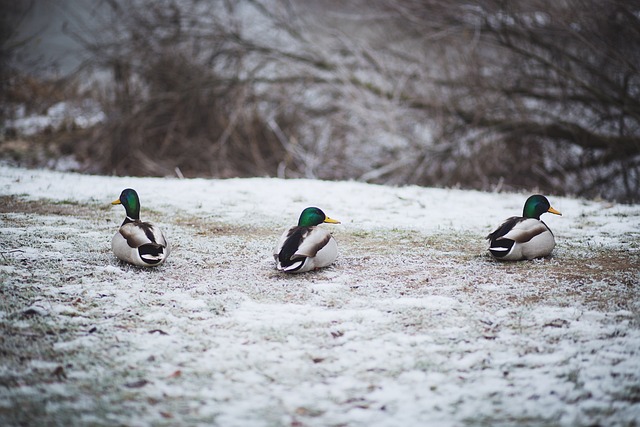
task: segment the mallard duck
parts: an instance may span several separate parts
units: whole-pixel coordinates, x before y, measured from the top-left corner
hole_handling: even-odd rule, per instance
[[[121,260],[138,266],[149,267],[161,265],[166,259],[170,252],[170,247],[161,230],[150,223],[139,221],[140,205],[138,194],[132,189],[124,189],[118,200],[112,201],[113,205],[122,204],[126,211],[126,218],[112,240],[112,248],[115,255]]]
[[[513,216],[507,219],[493,232],[486,237],[490,242],[489,252],[498,260],[516,261],[526,259],[531,259],[548,256],[555,246],[555,238],[549,227],[539,218],[542,214],[547,212],[559,215],[563,215],[551,206],[547,198],[542,195],[533,195],[528,198],[525,203],[522,217]]]
[[[337,245],[335,240],[329,232],[317,226],[322,223],[340,224],[339,221],[327,217],[323,211],[316,207],[308,207],[302,211],[297,225],[290,228],[283,233],[274,252],[277,269],[290,273],[300,273],[328,266],[334,262],[337,256]]]

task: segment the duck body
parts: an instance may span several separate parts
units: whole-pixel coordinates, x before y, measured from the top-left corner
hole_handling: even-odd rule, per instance
[[[301,273],[329,266],[336,260],[338,251],[336,241],[330,233],[317,225],[324,222],[329,223],[340,223],[328,217],[318,208],[307,208],[302,213],[298,225],[290,228],[284,232],[280,238],[273,255],[276,262],[276,269],[289,273]]]
[[[508,261],[514,261],[526,259],[531,259],[548,256],[555,247],[555,239],[553,234],[544,222],[536,219],[520,217],[511,217],[504,222],[499,228],[488,236],[490,243],[489,252],[497,259]]]
[[[135,221],[129,222],[125,221],[122,225],[112,239],[112,249],[115,255],[121,260],[138,266],[149,267],[160,265],[165,261],[170,252],[170,246],[159,229],[148,222]]]
[[[136,192],[131,189],[125,189],[118,200],[111,203],[114,204],[123,204],[127,212],[127,216],[117,232],[112,239],[112,249],[117,258],[125,262],[143,267],[151,267],[158,266],[164,263],[170,252],[170,245],[159,228],[148,222],[144,222],[139,219],[139,200]]]
[[[284,232],[274,252],[274,257],[276,261],[276,268],[280,271],[301,273],[328,266],[332,264],[337,258],[337,244],[335,240],[329,232],[321,228],[315,226],[309,227],[302,227],[294,226]]]
[[[533,195],[526,201],[522,217],[513,216],[507,219],[493,232],[486,237],[490,242],[488,250],[495,259],[506,261],[530,260],[531,259],[549,256],[555,246],[555,237],[547,225],[539,219],[541,214],[547,212],[562,215],[558,211],[551,207],[547,199],[540,195]]]

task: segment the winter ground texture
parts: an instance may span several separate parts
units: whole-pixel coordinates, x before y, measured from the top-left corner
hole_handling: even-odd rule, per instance
[[[412,187],[394,188],[357,183],[267,179],[193,180],[102,177],[0,166],[1,221],[0,226],[0,425],[61,425],[374,426],[638,425],[640,421],[640,207],[548,196],[563,216],[543,215],[559,242],[551,259],[499,264],[488,257],[484,236],[508,216],[520,213],[527,194],[500,194]],[[343,224],[330,226],[340,248],[334,267],[293,277],[275,271],[271,253],[282,230],[296,221],[301,210],[314,204]],[[125,187],[135,188],[141,196],[142,218],[161,226],[174,248],[166,264],[156,269],[141,269],[120,263],[111,252],[110,240],[124,217],[123,207],[109,205]]]

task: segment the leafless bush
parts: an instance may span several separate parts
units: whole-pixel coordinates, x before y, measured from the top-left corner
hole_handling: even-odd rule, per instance
[[[101,93],[108,119],[91,142],[81,146],[82,157],[99,160],[99,170],[116,173],[166,175],[179,168],[184,174],[221,177],[264,175],[360,180],[381,183],[450,186],[489,189],[531,189],[637,201],[640,187],[640,2],[615,0],[581,2],[566,0],[444,2],[435,0],[323,1],[317,2],[164,0],[157,2],[109,2],[111,15],[104,16],[100,31],[76,26],[69,32],[82,41],[91,54],[85,68],[110,70],[112,83]]]
[[[86,37],[86,33],[76,33],[93,54],[89,65],[110,69],[113,79],[113,91],[103,99],[108,119],[97,135],[97,141],[84,146],[84,158],[101,158],[101,169],[119,174],[152,175],[173,174],[177,167],[185,175],[230,176],[250,176],[275,174],[284,149],[258,111],[259,101],[252,86],[236,77],[245,71],[241,66],[245,52],[231,47],[228,40],[218,34],[218,24],[212,14],[198,15],[199,2],[192,2],[191,9],[179,8],[179,2],[164,1],[152,4],[141,2],[132,4],[125,10],[113,2],[113,16],[107,17],[104,25],[113,31],[99,40]]]
[[[487,188],[501,178],[509,186],[529,188],[533,185],[558,193],[571,192],[583,195],[638,200],[640,186],[640,3],[614,0],[581,2],[575,1],[546,1],[508,2],[489,0],[443,6],[438,2],[399,0],[384,5],[401,21],[403,31],[423,39],[428,35],[445,34],[441,40],[446,46],[438,57],[448,56],[452,61],[437,64],[438,85],[443,88],[443,95],[437,102],[445,105],[449,112],[444,119],[448,124],[442,137],[454,141],[462,141],[467,150],[458,163],[454,177],[460,177],[463,184],[475,183]],[[429,98],[413,97],[409,101],[428,112],[435,107]],[[433,49],[426,47],[425,58],[433,54]]]

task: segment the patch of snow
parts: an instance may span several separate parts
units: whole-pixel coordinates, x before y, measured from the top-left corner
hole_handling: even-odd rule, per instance
[[[64,126],[75,126],[79,128],[88,128],[104,121],[106,117],[104,113],[100,108],[98,104],[91,100],[85,100],[79,103],[59,102],[48,108],[45,114],[37,115],[27,115],[24,107],[20,106],[15,111],[16,118],[8,121],[4,126],[8,128],[13,128],[19,135],[30,136],[40,133],[49,128],[56,130]]]
[[[49,401],[47,416],[72,424],[125,424],[367,426],[424,425],[630,425],[640,419],[638,355],[640,347],[638,273],[640,207],[549,196],[552,205],[564,214],[542,216],[556,235],[557,246],[551,259],[507,264],[488,259],[484,237],[504,219],[520,213],[527,195],[409,187],[393,188],[359,183],[268,179],[190,180],[91,176],[1,166],[0,194],[28,202],[65,205],[62,214],[38,213],[36,209],[2,214],[0,273],[4,289],[20,293],[24,306],[0,306],[0,321],[17,334],[39,333],[45,326],[55,332],[51,347],[53,361],[39,356],[28,370],[2,368],[0,374],[20,379],[63,364],[66,381],[47,375],[36,387],[11,387],[0,390],[0,406],[21,408],[17,403]],[[274,270],[272,250],[283,228],[295,223],[303,207],[316,205],[343,224],[326,226],[338,240],[339,258],[332,268],[289,277]],[[109,205],[128,186],[140,193],[142,218],[162,227],[174,247],[167,263],[157,269],[142,269],[121,263],[111,254],[110,241],[125,216],[122,207]],[[31,306],[45,314],[20,315]]]

